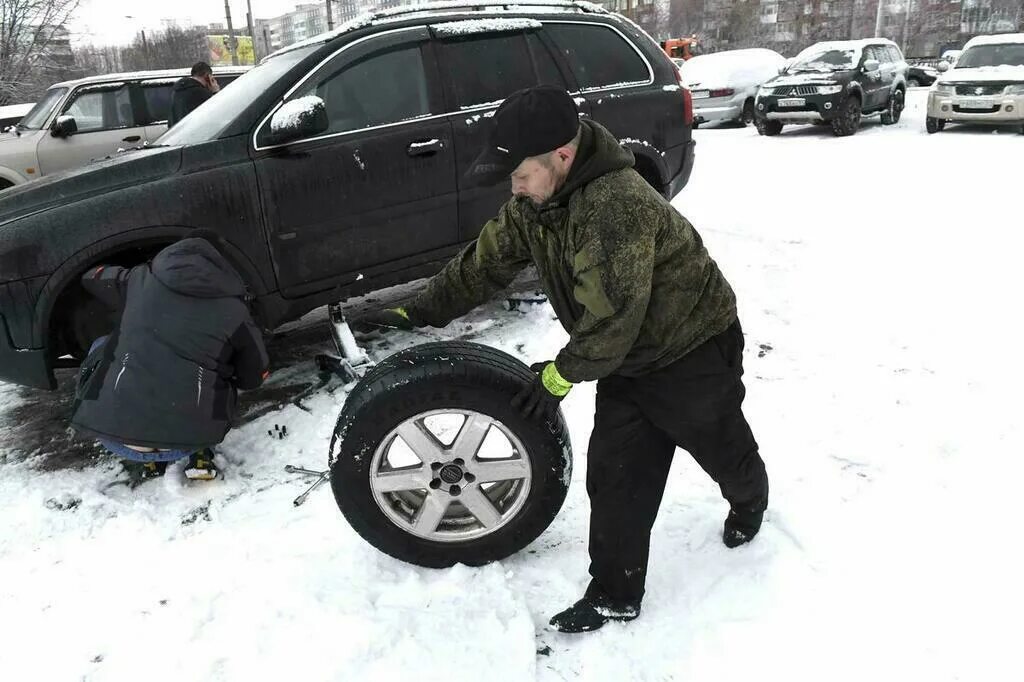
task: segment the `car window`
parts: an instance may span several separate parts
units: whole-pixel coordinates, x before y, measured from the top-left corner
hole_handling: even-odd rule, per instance
[[[143,83],[142,88],[143,96],[147,111],[146,124],[162,123],[168,121],[171,107],[173,83],[157,82]]]
[[[19,123],[19,127],[23,129],[36,130],[41,129],[60,100],[67,92],[67,88],[50,88],[46,93],[42,99],[34,105],[32,109],[23,117]]]
[[[527,40],[530,52],[533,59],[537,75],[537,83],[541,85],[552,85],[560,87],[567,87],[565,80],[557,64],[556,58],[536,33],[528,33]]]
[[[562,23],[545,24],[545,29],[568,61],[580,88],[586,89],[633,83],[647,83],[651,77],[647,64],[634,48],[619,34],[606,26]]]
[[[120,84],[89,86],[84,87],[74,94],[71,102],[64,110],[63,115],[75,117],[78,133],[85,133],[131,127],[135,125],[133,112],[127,84]]]
[[[888,49],[891,61],[894,63],[898,63],[902,61],[903,57],[898,47],[894,46],[889,46]]]
[[[444,70],[447,75],[449,87],[454,97],[455,108],[465,108],[499,101],[514,92],[537,84],[526,39],[522,33],[505,34],[486,34],[438,41]]]
[[[346,61],[344,53],[295,93],[290,99],[313,95],[320,97],[325,103],[330,124],[327,133],[338,133],[398,122],[430,114],[429,97],[420,43],[369,54],[355,62]]]

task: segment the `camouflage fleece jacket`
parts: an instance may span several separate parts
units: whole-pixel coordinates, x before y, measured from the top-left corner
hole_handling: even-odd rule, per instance
[[[466,313],[510,284],[520,269],[535,263],[544,289],[558,317],[571,338],[554,360],[559,373],[571,383],[594,380],[613,374],[636,377],[666,367],[730,325],[736,318],[735,295],[714,261],[709,256],[696,230],[632,168],[633,158],[602,125],[584,119],[582,142],[566,182],[548,202],[538,208],[527,199],[511,198],[483,228],[479,236],[433,277],[407,309],[412,318],[437,328]]]

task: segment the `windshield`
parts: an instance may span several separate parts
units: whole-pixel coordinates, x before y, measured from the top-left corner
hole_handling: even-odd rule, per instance
[[[968,49],[961,55],[956,64],[955,69],[1004,66],[1024,66],[1024,43],[1010,43],[1008,44],[981,45]]]
[[[215,139],[262,93],[268,89],[296,64],[316,49],[319,45],[290,51],[254,67],[210,99],[194,112],[188,115],[156,141],[156,145],[178,145],[202,143]]]
[[[811,48],[797,57],[788,71],[795,72],[816,71],[821,72],[856,69],[860,58],[860,51],[854,48],[840,49],[817,49]]]
[[[22,119],[17,126],[22,129],[39,130],[43,126],[57,104],[67,92],[67,88],[52,88],[46,92],[44,96]]]

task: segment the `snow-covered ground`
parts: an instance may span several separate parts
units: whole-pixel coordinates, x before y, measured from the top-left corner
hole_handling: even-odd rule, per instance
[[[746,339],[747,412],[769,468],[773,495],[763,531],[750,546],[728,551],[718,537],[726,508],[715,487],[683,451],[677,458],[654,535],[647,599],[640,620],[579,637],[546,632],[547,618],[576,599],[587,582],[586,444],[592,421],[594,386],[577,387],[564,403],[577,457],[572,486],[560,516],[527,552],[486,568],[420,569],[396,561],[370,548],[348,527],[326,488],[297,509],[290,503],[307,482],[284,473],[285,463],[322,467],[343,392],[315,397],[310,414],[288,406],[233,432],[221,450],[229,465],[227,481],[188,487],[174,474],[135,490],[100,491],[116,470],[112,459],[81,469],[42,470],[7,440],[0,449],[0,679],[7,680],[534,680],[1017,680],[1022,599],[1018,499],[1024,475],[1024,444],[1019,296],[1023,293],[1021,175],[1024,135],[952,127],[934,137],[924,134],[924,91],[916,91],[901,124],[890,128],[871,121],[853,138],[836,139],[820,128],[789,129],[779,138],[759,138],[752,129],[700,129],[694,178],[674,203],[694,222],[737,292]],[[566,338],[546,305],[509,313],[497,301],[432,337],[471,336],[533,361],[552,357]],[[0,418],[24,414],[28,393],[1,386]],[[369,341],[376,356],[419,341],[415,335],[398,333]],[[288,425],[288,439],[270,439],[274,425]]]

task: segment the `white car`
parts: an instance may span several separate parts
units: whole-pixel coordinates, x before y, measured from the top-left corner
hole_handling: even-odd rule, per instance
[[[693,99],[694,117],[694,128],[703,123],[720,122],[737,122],[743,125],[753,122],[755,114],[755,100],[759,87],[765,82],[777,76],[786,63],[786,59],[778,53],[768,49],[755,48],[714,53],[693,57],[680,68],[682,83],[691,93]]]
[[[190,69],[173,70],[99,76],[54,84],[15,126],[0,134],[0,190],[60,171],[81,166],[91,160],[113,155],[121,148],[135,147],[154,141],[165,132],[173,84],[190,73]],[[214,68],[215,75],[222,88],[246,71],[248,67]]]
[[[927,133],[941,132],[948,122],[1018,126],[1024,134],[1024,33],[978,36],[969,41],[953,67],[937,80],[929,93],[926,122]]]
[[[34,103],[20,104],[0,106],[0,133],[19,121],[34,107]]]

